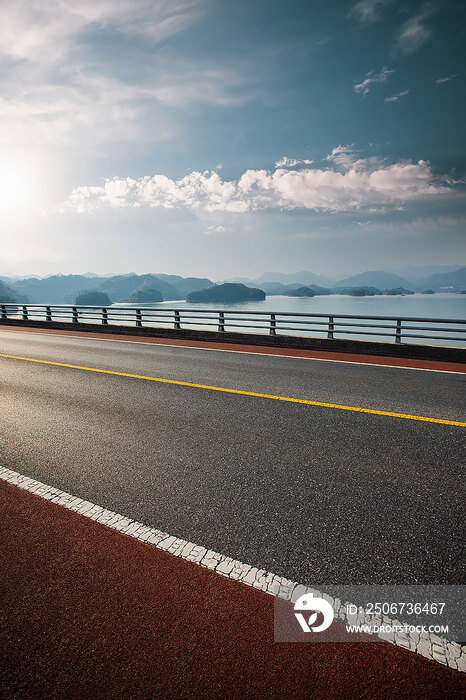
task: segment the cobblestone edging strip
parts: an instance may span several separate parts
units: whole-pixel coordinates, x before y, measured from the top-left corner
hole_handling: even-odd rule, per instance
[[[316,597],[322,597],[330,603],[335,613],[335,618],[350,625],[377,624],[372,615],[370,618],[361,606],[355,615],[347,614],[346,609],[350,602],[333,598],[322,592],[236,560],[185,540],[175,537],[82,499],[0,466],[0,479],[68,509],[85,516],[117,531],[188,561],[209,569],[226,577],[293,603],[306,593],[311,593]],[[461,672],[466,672],[466,646],[448,640],[431,633],[389,633],[379,632],[379,638]],[[398,621],[383,616],[379,623],[385,625],[401,625]]]

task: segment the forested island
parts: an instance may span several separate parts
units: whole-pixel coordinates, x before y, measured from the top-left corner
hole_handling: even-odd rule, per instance
[[[337,288],[333,290],[312,285],[297,287],[281,292],[287,296],[298,297],[313,297],[317,295],[327,295],[336,293],[356,297],[382,295],[386,295],[390,296],[415,294],[411,290],[401,287],[390,289],[386,289],[382,290],[376,287],[371,286],[351,287],[347,287]],[[428,293],[434,293],[433,291]]]
[[[77,305],[104,306],[110,306],[112,302],[106,293],[96,290],[88,290],[80,293],[76,295],[74,303]]]
[[[303,286],[293,290],[291,290],[287,292],[287,296],[300,297],[312,297],[316,296],[316,291],[310,287]]]
[[[187,295],[186,301],[191,302],[223,302],[227,303],[249,301],[261,301],[265,300],[266,296],[265,292],[261,289],[248,287],[240,283],[223,283],[225,284],[214,285],[210,287],[192,292]]]

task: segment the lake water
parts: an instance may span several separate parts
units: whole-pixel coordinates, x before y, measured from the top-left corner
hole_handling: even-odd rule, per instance
[[[228,304],[190,303],[183,300],[162,302],[158,304],[113,304],[108,311],[108,323],[134,326],[136,322],[136,309],[140,309],[142,316],[142,325],[173,328],[175,320],[173,311],[177,310],[180,315],[181,328],[194,329],[217,330],[219,323],[219,310],[224,311],[225,331],[268,333],[271,325],[270,314],[276,314],[276,334],[298,335],[309,337],[327,337],[329,319],[316,317],[310,320],[296,316],[292,322],[281,314],[321,314],[335,317],[335,338],[394,342],[396,322],[392,320],[378,322],[379,328],[371,328],[377,321],[359,321],[348,319],[338,319],[338,315],[403,318],[455,319],[466,322],[466,294],[441,293],[433,295],[424,295],[357,297],[338,295],[307,297],[269,296],[263,301]],[[456,346],[466,347],[466,325],[444,323],[436,334],[437,338],[414,337],[432,334],[422,328],[429,324],[421,322],[403,322],[403,342]],[[79,312],[80,321],[101,324],[103,311],[98,307]],[[54,321],[71,321],[71,307],[59,308],[50,305]],[[29,317],[45,321],[45,306],[29,310]],[[22,318],[21,306],[16,306],[7,314],[11,317]],[[191,313],[195,309],[203,313]]]
[[[300,313],[314,313],[335,315],[339,314],[352,315],[400,316],[466,320],[466,294],[458,294],[440,293],[432,295],[419,294],[400,296],[353,297],[345,295],[337,295],[306,297],[269,296],[263,301],[245,302],[232,304],[208,303],[189,303],[185,301],[171,301],[151,306],[188,310],[189,308],[210,309],[220,309],[240,311],[263,311],[267,313],[279,312]]]
[[[243,312],[243,316],[249,319],[248,323],[256,326],[251,332],[268,332],[269,320],[254,319],[250,312],[274,313],[278,314],[277,325],[277,333],[282,333],[320,337],[326,337],[327,326],[321,325],[313,332],[304,332],[297,326],[292,330],[284,319],[279,317],[280,313],[328,314],[336,317],[340,314],[349,315],[405,317],[466,320],[466,295],[447,293],[441,293],[433,295],[418,294],[402,296],[353,297],[345,295],[337,295],[306,297],[268,296],[264,301],[245,302],[228,304],[212,303],[191,303],[184,301],[169,301],[158,304],[138,305],[144,313],[144,306],[167,311],[177,308],[181,315],[181,326],[186,328],[216,330],[219,318],[208,312],[221,310],[225,310],[226,330],[248,331],[248,329],[233,325],[241,322],[234,314],[228,315],[228,311]],[[349,332],[350,328],[344,328],[348,332],[340,334],[336,333],[334,337],[347,338],[357,338],[364,340],[393,341],[395,323],[391,322],[386,336],[370,334],[358,335]],[[466,336],[465,341],[413,339],[409,342],[444,345],[465,346]],[[204,310],[207,317],[204,323],[194,323],[188,312],[194,309]],[[170,312],[170,322],[164,323],[160,318],[149,321],[148,325],[173,326],[173,317]],[[408,332],[423,334],[423,331],[412,330]],[[438,335],[447,336],[452,334],[443,332]],[[447,327],[452,329],[461,327],[452,325]],[[414,326],[426,325],[421,323],[413,323]],[[455,333],[457,337],[462,337],[463,333]],[[112,307],[117,309],[118,303]]]

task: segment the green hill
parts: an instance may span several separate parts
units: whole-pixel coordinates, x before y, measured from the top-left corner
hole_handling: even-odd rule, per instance
[[[309,287],[304,286],[296,289],[288,290],[290,291],[285,292],[286,296],[301,297],[313,297],[317,294],[313,289]]]
[[[408,290],[402,287],[396,287],[398,288],[390,289],[385,289],[383,293],[385,295],[393,296],[398,295],[407,295],[414,294],[414,292],[410,290]]]
[[[134,273],[121,275],[113,275],[109,277],[94,275],[66,275],[58,274],[43,278],[26,278],[7,282],[10,289],[8,296],[12,296],[18,301],[25,301],[29,299],[30,303],[51,303],[55,304],[72,303],[79,292],[89,289],[90,283],[94,288],[107,293],[113,303],[127,299],[134,291],[152,289],[161,294],[164,300],[173,300],[184,299],[191,291],[207,287],[212,284],[211,280],[204,278],[184,278],[176,275],[150,274],[139,275]]]
[[[95,289],[85,290],[77,294],[73,302],[77,305],[104,306],[111,306],[111,301],[107,294]]]
[[[186,298],[187,302],[222,302],[231,303],[245,301],[260,301],[265,300],[266,295],[263,290],[256,288],[251,288],[239,283],[224,283],[189,293]]]
[[[207,278],[200,278],[192,277],[184,278],[177,275],[169,275],[156,273],[156,278],[162,282],[167,283],[176,289],[182,296],[181,298],[185,298],[187,294],[193,291],[197,291],[213,285],[213,282]]]
[[[181,298],[176,289],[171,286],[157,280],[154,275],[138,275],[134,274],[113,276],[102,282],[98,287],[98,289],[108,294],[112,302],[119,302],[127,299],[134,292],[140,289],[150,287],[157,291],[162,295],[165,290],[166,298],[175,299]]]
[[[163,301],[163,297],[160,291],[152,288],[145,289],[138,289],[131,293],[127,299],[122,301],[127,301],[131,303],[158,303]]]
[[[421,288],[426,289],[426,288],[438,291],[448,292],[453,291],[460,292],[466,285],[466,266],[451,272],[436,274],[420,279],[417,283]]]
[[[384,271],[368,271],[340,280],[335,287],[357,288],[365,288],[374,287],[380,289],[388,289],[396,287],[402,287],[413,290],[416,287],[412,283],[398,275]]]
[[[9,286],[20,294],[25,294],[31,303],[54,303],[58,304],[63,303],[63,299],[64,295],[72,295],[68,301],[71,302],[76,293],[83,290],[88,289],[90,284],[98,286],[99,281],[105,278],[93,278],[92,281],[87,277],[83,275],[63,275],[59,274],[43,278],[28,278],[16,281]]]
[[[14,289],[13,285],[8,285],[1,281],[0,282],[0,303],[9,303],[20,302],[27,303],[28,301],[27,297],[23,294]]]
[[[356,287],[350,288],[343,293],[354,297],[367,296],[381,295],[382,291],[380,289],[373,287],[364,286],[360,287]]]

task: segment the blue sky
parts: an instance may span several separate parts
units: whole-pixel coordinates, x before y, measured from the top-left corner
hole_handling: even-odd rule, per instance
[[[466,160],[464,130],[465,96],[464,2],[381,0],[340,1],[308,0],[134,0],[20,0],[0,6],[0,219],[2,247],[2,274],[105,271],[163,272],[224,278],[232,275],[257,276],[269,269],[290,272],[305,268],[328,276],[414,264],[464,264]]]

